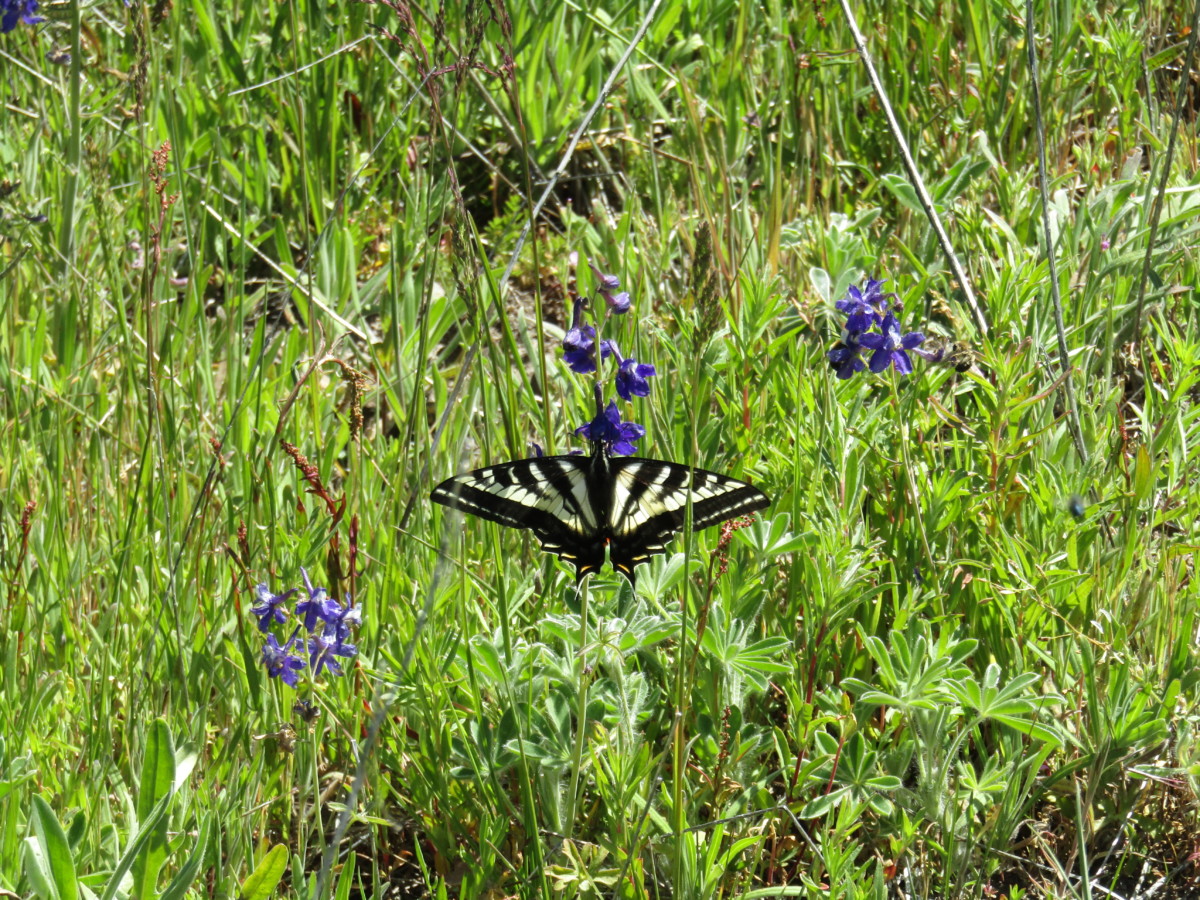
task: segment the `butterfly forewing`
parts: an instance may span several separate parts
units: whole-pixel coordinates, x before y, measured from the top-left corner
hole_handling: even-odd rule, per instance
[[[430,496],[434,502],[510,527],[532,530],[544,549],[577,566],[591,565],[590,571],[598,567],[593,547],[598,526],[598,516],[587,488],[588,458],[577,456],[551,456],[526,459],[475,470],[452,478],[438,485]],[[603,550],[598,552],[602,563]]]
[[[615,493],[611,521],[612,533],[620,535],[639,529],[649,521],[673,522],[675,528],[682,528],[690,499],[694,528],[699,529],[769,505],[769,500],[763,492],[748,483],[712,472],[671,462],[634,458],[611,460],[615,484]]]
[[[630,576],[633,566],[649,560],[652,555],[665,552],[666,544],[685,525],[690,499],[693,528],[698,530],[768,506],[770,501],[764,493],[750,484],[723,475],[670,462],[635,458],[611,460],[614,484],[614,500],[611,511],[610,528],[612,539],[609,555],[614,567]]]

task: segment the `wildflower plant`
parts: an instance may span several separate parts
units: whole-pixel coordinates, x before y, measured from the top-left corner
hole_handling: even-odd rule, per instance
[[[654,366],[623,355],[615,340],[598,339],[597,326],[602,327],[607,315],[623,316],[633,307],[629,292],[621,291],[618,275],[605,273],[590,264],[597,286],[595,296],[589,301],[576,296],[573,303],[571,324],[563,342],[563,358],[568,367],[577,374],[595,374],[596,413],[594,418],[575,429],[575,433],[587,440],[600,442],[610,454],[631,455],[637,451],[636,443],[645,433],[645,427],[630,421],[623,421],[615,398],[605,404],[602,372],[605,360],[615,360],[614,387],[616,394],[624,401],[631,402],[634,397],[648,397],[650,392],[649,380],[657,374]],[[596,325],[584,323],[585,314],[592,311]]]
[[[922,332],[901,333],[898,315],[904,308],[896,294],[883,292],[883,280],[868,279],[863,289],[851,284],[846,297],[836,303],[837,309],[846,315],[841,338],[826,356],[838,378],[846,380],[867,369],[877,374],[892,366],[900,374],[912,374],[913,368],[908,351],[914,351],[923,356],[928,356],[917,348],[926,340]],[[870,351],[869,362],[864,362],[861,356]]]
[[[342,660],[355,657],[358,646],[349,642],[354,631],[361,623],[361,608],[348,599],[344,604],[329,596],[324,588],[314,586],[306,570],[300,567],[305,589],[294,588],[275,595],[264,582],[254,587],[258,603],[250,609],[258,620],[259,630],[266,635],[261,659],[270,678],[278,678],[291,687],[297,687],[302,670],[311,668],[312,678],[318,677],[323,669],[334,675],[343,675]],[[296,620],[289,636],[281,642],[273,629],[287,624],[289,618]],[[287,601],[296,594],[300,595],[293,609],[289,609]]]

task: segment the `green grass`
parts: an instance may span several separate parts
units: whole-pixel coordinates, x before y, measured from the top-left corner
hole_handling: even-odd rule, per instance
[[[0,129],[0,285],[0,565],[5,581],[0,655],[0,887],[24,896],[307,897],[1191,897],[1196,890],[1197,684],[1200,397],[1196,73],[1183,73],[1190,11],[1175,3],[1045,4],[1035,9],[1051,230],[1071,371],[1060,367],[1039,194],[1035,114],[1022,6],[984,1],[861,5],[856,14],[922,175],[988,319],[980,333],[910,183],[837,5],[708,2],[464,6],[179,3],[42,4],[48,23],[0,35],[6,94]],[[684,535],[640,574],[636,593],[607,569],[577,597],[571,574],[528,537],[429,504],[432,484],[476,465],[582,447],[572,431],[590,416],[591,387],[559,360],[569,289],[589,290],[586,259],[620,275],[635,311],[611,325],[623,351],[658,367],[650,395],[626,411],[648,429],[640,452],[753,479],[774,503],[732,541],[726,574],[714,564],[717,530]],[[353,596],[365,614],[347,674],[284,686],[263,671],[253,586],[300,587],[302,566],[335,597]],[[976,366],[836,380],[824,357],[842,327],[833,302],[871,275],[904,298],[904,326],[974,346]],[[1181,81],[1189,83],[1159,222],[1151,242],[1152,188],[1162,176]],[[1073,444],[1062,379],[1076,394],[1085,455]],[[307,458],[333,507],[305,480],[281,442]],[[609,77],[614,85],[569,158],[566,151]],[[70,47],[71,66],[45,58]],[[539,217],[532,207],[558,175]]]

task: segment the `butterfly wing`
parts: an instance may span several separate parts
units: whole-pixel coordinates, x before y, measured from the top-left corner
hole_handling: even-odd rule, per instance
[[[433,502],[510,527],[531,530],[545,551],[553,553],[576,567],[578,577],[600,568],[604,559],[604,543],[599,537],[600,517],[589,491],[587,475],[590,459],[580,456],[551,456],[525,459],[475,470],[449,479],[438,485],[430,495]]]
[[[633,581],[633,568],[656,554],[665,553],[668,541],[685,525],[690,497],[693,528],[698,530],[769,506],[770,500],[762,491],[750,484],[724,475],[665,461],[627,457],[611,459],[610,464],[614,482],[608,529],[610,536],[609,557],[614,567]]]
[[[433,490],[432,501],[509,527],[532,530],[544,550],[575,566],[578,578],[603,566],[606,549],[613,567],[634,583],[634,567],[665,551],[667,543],[685,524],[690,499],[693,527],[698,530],[768,506],[771,501],[763,492],[748,483],[716,473],[671,462],[629,457],[610,458],[598,451],[593,457],[561,456],[531,458],[480,469],[448,479]]]

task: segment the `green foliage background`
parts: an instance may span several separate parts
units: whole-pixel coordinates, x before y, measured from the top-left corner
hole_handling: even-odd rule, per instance
[[[5,97],[0,134],[0,403],[0,568],[5,576],[0,703],[0,887],[29,896],[631,897],[1142,896],[1194,896],[1198,491],[1197,76],[1184,67],[1190,8],[1163,3],[1035,3],[1053,249],[1072,368],[1060,367],[1038,188],[1036,128],[1023,8],[1000,0],[861,4],[855,11],[920,169],[986,311],[987,334],[975,324],[918,203],[838,5],[704,1],[487,5],[159,2],[45,3],[46,24],[0,35]],[[430,507],[430,486],[467,467],[580,446],[572,430],[589,416],[590,388],[557,360],[570,290],[589,291],[586,260],[620,275],[636,306],[619,331],[623,350],[658,366],[651,396],[627,412],[649,429],[642,452],[753,479],[775,502],[731,543],[728,573],[718,575],[716,531],[682,536],[630,589],[608,572],[576,597],[570,574],[525,536]],[[261,671],[252,586],[298,587],[301,570],[366,613],[349,675],[288,690]],[[972,346],[972,367],[836,380],[823,357],[841,328],[833,302],[871,275],[903,298],[905,326]],[[1151,242],[1151,206],[1175,115],[1181,118],[1159,226]],[[302,453],[345,516],[331,515],[280,443]],[[1064,384],[1077,396],[1085,454],[1071,443]],[[614,85],[571,153],[572,140],[610,76]],[[316,703],[311,722],[291,709],[298,695]]]

